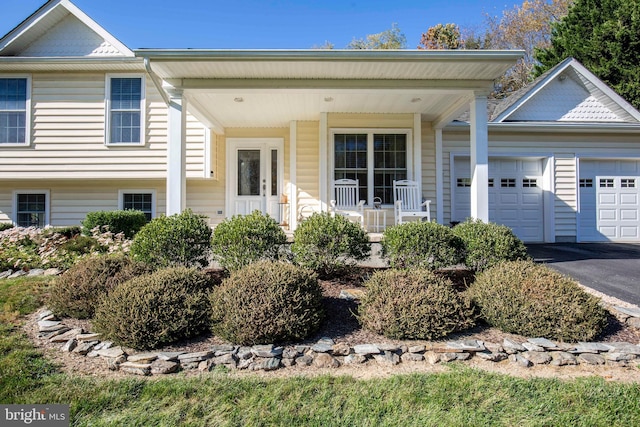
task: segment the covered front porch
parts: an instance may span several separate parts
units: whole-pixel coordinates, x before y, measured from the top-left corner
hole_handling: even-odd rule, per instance
[[[142,49],[135,54],[145,60],[146,70],[168,105],[167,214],[178,213],[188,207],[186,169],[187,112],[208,128],[208,174],[202,180],[216,180],[223,192],[210,195],[224,201],[221,219],[257,209],[272,215],[291,230],[295,230],[299,219],[309,212],[326,211],[333,196],[333,181],[342,178],[357,178],[361,184],[361,197],[367,209],[372,208],[374,197],[382,197],[387,226],[394,222],[389,187],[391,179],[410,179],[420,183],[422,198],[432,200],[432,217],[442,223],[445,204],[442,143],[442,129],[465,111],[470,111],[471,216],[488,221],[488,173],[487,97],[493,86],[493,81],[513,65],[523,53],[510,51],[335,51],[329,50],[283,51],[154,50]]]

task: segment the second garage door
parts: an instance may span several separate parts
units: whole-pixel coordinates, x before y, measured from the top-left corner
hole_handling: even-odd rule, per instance
[[[489,159],[489,221],[509,226],[519,238],[526,242],[542,242],[544,238],[544,211],[542,181],[543,172],[542,159]],[[454,198],[454,211],[452,217],[454,221],[463,221],[470,216],[470,173],[469,158],[461,157],[455,159]]]

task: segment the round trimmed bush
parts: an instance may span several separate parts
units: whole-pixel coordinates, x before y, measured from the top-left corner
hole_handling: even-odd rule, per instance
[[[450,228],[434,222],[414,221],[391,227],[385,230],[381,243],[383,256],[388,257],[391,268],[424,268],[432,270],[456,265],[462,261],[463,251],[463,242],[455,236]]]
[[[212,242],[212,250],[214,258],[221,266],[231,271],[237,270],[253,262],[261,260],[277,260],[281,246],[286,243],[286,234],[273,218],[258,211],[254,212],[248,215],[237,215],[228,220],[224,221],[214,228]]]
[[[519,334],[530,337],[541,337],[564,341],[586,341],[591,340],[601,333],[607,322],[606,312],[599,304],[597,299],[581,289],[575,281],[543,265],[527,261],[514,261],[499,264],[477,275],[475,281],[468,289],[470,297],[478,307],[482,318],[492,325],[506,332]]]
[[[393,339],[422,339],[431,340],[443,337],[453,332],[460,331],[473,326],[473,310],[470,303],[460,294],[454,290],[452,282],[426,269],[404,270],[390,270],[375,272],[364,284],[367,288],[358,310],[360,322],[364,328]]]
[[[453,227],[453,233],[463,241],[464,247],[464,262],[467,267],[477,271],[481,271],[499,263],[505,261],[525,260],[529,258],[524,244],[513,232],[509,227],[492,223],[485,223],[479,220],[468,220]]]
[[[52,287],[48,303],[49,308],[58,316],[67,316],[81,319],[93,317],[96,308],[101,298],[117,285],[137,276],[148,273],[150,269],[144,264],[135,262],[123,254],[95,256],[81,259],[55,281]]]
[[[97,227],[101,232],[108,231],[115,234],[122,233],[130,240],[147,222],[144,212],[136,210],[115,210],[113,211],[99,211],[89,212],[82,222],[82,230],[84,234],[91,235],[91,230]]]
[[[294,262],[301,266],[316,271],[320,276],[325,277],[338,273],[352,266],[359,260],[363,260],[369,257],[371,249],[368,238],[364,230],[358,225],[349,221],[346,217],[339,215],[334,215],[324,212],[314,214],[300,224],[294,233],[294,241],[291,246]]]
[[[318,329],[323,318],[322,301],[322,291],[315,274],[309,270],[283,262],[260,261],[234,272],[210,293],[212,328],[214,334],[236,344],[245,345],[263,344],[304,339]]]
[[[155,218],[144,226],[136,235],[131,246],[131,255],[134,259],[158,268],[185,266],[186,267],[203,267],[208,265],[211,251],[211,229],[203,216],[194,213],[188,209],[179,214]]]
[[[104,337],[122,345],[138,349],[154,349],[172,343],[197,336],[207,331],[210,313],[208,295],[212,285],[207,275],[195,269],[177,267],[159,270],[151,274],[137,277],[117,286],[105,297],[97,308],[93,324],[97,332],[102,333]]]

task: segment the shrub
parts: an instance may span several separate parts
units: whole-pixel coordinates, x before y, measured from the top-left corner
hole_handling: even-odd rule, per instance
[[[456,265],[462,261],[463,242],[454,235],[450,228],[433,222],[415,221],[391,227],[385,230],[381,242],[382,254],[388,258],[392,268],[418,268],[437,269]]]
[[[516,237],[512,230],[506,226],[493,223],[484,223],[481,221],[468,220],[453,227],[453,233],[464,241],[465,253],[464,262],[467,267],[477,271],[482,271],[502,261],[511,261],[528,259],[526,248],[522,241]]]
[[[282,245],[286,243],[286,235],[279,225],[273,218],[258,211],[254,212],[248,215],[237,215],[217,225],[213,231],[212,248],[214,259],[218,261],[220,265],[232,271],[237,270],[253,262],[260,260],[276,260]]]
[[[322,292],[314,272],[283,262],[261,261],[234,272],[209,294],[212,310],[212,332],[217,335],[233,343],[244,345],[260,344],[305,339],[318,328],[323,318],[322,303]]]
[[[14,225],[10,223],[0,223],[0,232],[7,230],[14,227]]]
[[[450,280],[444,278],[426,269],[404,270],[390,270],[375,272],[365,284],[366,291],[359,308],[359,320],[364,328],[393,339],[422,339],[431,340],[443,337],[453,332],[462,330],[473,326],[473,321],[471,304],[455,291]]]
[[[93,317],[97,304],[106,293],[117,285],[139,275],[144,274],[150,271],[146,264],[136,263],[123,254],[90,257],[82,259],[62,275],[55,280],[48,302],[49,308],[59,316],[68,316],[82,319]]]
[[[182,266],[189,267],[200,267],[208,265],[211,248],[211,229],[202,215],[194,214],[189,208],[182,213],[169,216],[162,216],[154,219],[144,226],[136,235],[131,246],[131,254],[134,259],[151,265],[157,268]]]
[[[115,287],[98,305],[93,323],[95,329],[107,338],[119,344],[138,349],[151,349],[200,335],[207,330],[210,313],[207,296],[211,283],[205,274],[195,269],[178,267],[159,270],[154,273],[134,278]]]
[[[519,334],[531,337],[542,337],[565,341],[583,341],[590,340],[597,336],[606,325],[606,313],[596,298],[583,291],[575,281],[543,265],[527,261],[514,261],[499,264],[477,275],[475,281],[468,290],[470,296],[479,308],[481,317],[490,324],[506,332]]]
[[[346,217],[339,215],[332,216],[328,213],[315,213],[299,225],[294,234],[294,241],[291,247],[294,261],[301,266],[314,270],[323,277],[337,273],[353,265],[358,260],[363,260],[369,257],[371,248],[368,238],[365,232],[360,226],[349,221]]]
[[[97,228],[102,231],[109,231],[115,234],[124,233],[125,237],[131,239],[147,222],[144,212],[135,210],[116,210],[112,211],[101,211],[89,212],[86,217],[82,222],[83,228],[83,233],[87,235],[91,235],[91,230]]]

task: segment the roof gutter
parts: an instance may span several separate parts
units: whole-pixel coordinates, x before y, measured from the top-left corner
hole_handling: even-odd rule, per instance
[[[496,123],[488,122],[488,128],[490,132],[505,132],[520,131],[570,133],[607,133],[612,131],[626,133],[640,133],[640,123],[636,124],[626,123],[583,123],[573,122],[569,123],[555,122],[549,122],[527,123],[523,122],[513,123]],[[446,131],[452,131],[468,129],[471,124],[464,122],[452,122],[443,129]]]

